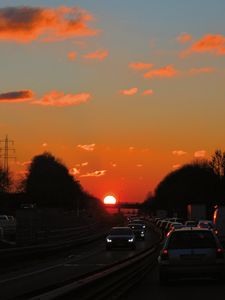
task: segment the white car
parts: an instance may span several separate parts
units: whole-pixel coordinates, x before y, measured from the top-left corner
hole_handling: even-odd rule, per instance
[[[212,277],[223,278],[225,273],[225,266],[224,251],[218,239],[212,230],[199,228],[185,227],[180,229],[176,229],[170,233],[166,239],[158,259],[159,265],[159,273],[160,281],[163,285],[172,278],[184,278],[192,276],[208,276]]]

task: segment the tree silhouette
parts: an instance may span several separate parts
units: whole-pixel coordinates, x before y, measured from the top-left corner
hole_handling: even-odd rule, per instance
[[[83,197],[83,192],[81,186],[78,181],[77,182],[71,174],[70,176],[68,169],[57,159],[53,155],[46,152],[41,155],[35,156],[32,161],[29,167],[27,177],[25,181],[25,191],[32,203],[36,204],[37,207],[46,207],[57,208],[72,209],[76,209],[78,204],[82,201]]]
[[[219,149],[218,148],[212,156],[210,163],[210,165],[213,169],[216,175],[220,176],[218,177],[223,177],[225,174],[225,152],[223,152]]]
[[[8,192],[10,189],[10,187],[12,183],[12,179],[9,173],[5,172],[0,166],[0,192]]]
[[[197,161],[190,164],[185,165],[177,170],[170,173],[160,182],[156,189],[155,194],[155,203],[156,207],[166,209],[171,212],[176,209],[185,209],[188,204],[193,203],[203,203],[210,207],[217,203],[219,199],[219,187],[218,176],[216,176],[211,167],[207,161]]]

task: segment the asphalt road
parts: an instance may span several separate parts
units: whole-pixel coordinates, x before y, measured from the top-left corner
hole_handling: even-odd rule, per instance
[[[158,265],[156,260],[154,268],[135,286],[130,289],[126,294],[122,296],[119,300],[144,300],[148,299],[155,300],[175,300],[177,299],[181,300],[185,299],[190,300],[212,300],[219,297],[220,300],[225,299],[225,282],[219,282],[215,280],[208,278],[201,278],[187,279],[181,278],[175,281],[171,281],[167,286],[161,286],[159,282]]]
[[[46,288],[48,289],[49,286],[59,284],[67,280],[78,277],[89,272],[94,271],[114,262],[118,261],[124,258],[128,258],[150,246],[158,239],[157,235],[149,230],[145,241],[138,241],[136,250],[119,249],[110,251],[106,251],[104,241],[99,241],[71,251],[63,257],[53,259],[49,258],[45,261],[34,258],[32,266],[21,267],[21,269],[2,275],[0,275],[0,299],[3,300],[18,298],[16,299],[26,299],[24,295],[33,291]]]

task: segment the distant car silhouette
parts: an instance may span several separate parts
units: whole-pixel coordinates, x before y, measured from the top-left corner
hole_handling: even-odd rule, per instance
[[[131,227],[113,227],[109,233],[106,237],[105,244],[106,242],[106,250],[109,250],[113,248],[127,248],[134,249],[136,248],[135,241],[135,235],[131,229],[129,228]]]
[[[145,230],[143,228],[143,224],[129,223],[129,226],[134,233],[137,239],[141,239],[144,240],[145,238]]]

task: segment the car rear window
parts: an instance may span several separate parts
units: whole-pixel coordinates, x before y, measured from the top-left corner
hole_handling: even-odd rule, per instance
[[[110,231],[110,235],[132,235],[132,230],[127,228],[115,228],[117,229],[113,229]]]
[[[168,248],[169,249],[187,249],[206,248],[216,248],[216,242],[212,232],[208,231],[181,231],[177,231],[172,234],[169,241]]]

